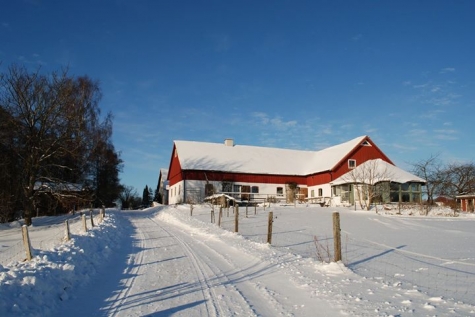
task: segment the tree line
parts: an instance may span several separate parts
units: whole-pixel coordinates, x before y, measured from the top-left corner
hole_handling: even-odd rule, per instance
[[[49,215],[69,211],[73,208],[99,206],[112,206],[124,187],[120,184],[119,173],[122,168],[122,161],[112,142],[112,113],[101,116],[99,105],[101,94],[99,83],[86,76],[71,76],[64,70],[41,74],[39,70],[30,73],[24,66],[13,65],[0,74],[0,222],[10,221],[19,216],[16,212],[21,211],[27,225],[31,224],[31,218],[36,215]]]
[[[413,173],[418,176],[425,179],[427,183],[424,187],[424,192],[429,206],[434,204],[437,197],[445,197],[454,200],[457,195],[468,194],[475,194],[475,164],[472,162],[460,162],[444,163],[440,158],[440,154],[432,155],[428,158],[412,164],[413,168]]]

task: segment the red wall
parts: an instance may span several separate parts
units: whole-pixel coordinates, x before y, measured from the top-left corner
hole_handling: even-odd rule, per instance
[[[182,170],[181,169],[181,165],[179,161],[178,156],[175,156],[175,145],[173,148],[172,154],[171,161],[168,174],[169,185],[171,186],[179,182],[179,181],[183,180]]]
[[[226,181],[234,182],[253,183],[267,183],[284,184],[290,182],[295,182],[298,184],[302,185],[306,184],[306,176],[289,176],[279,175],[257,174],[233,173],[230,172],[206,171],[188,170],[183,172],[183,178],[186,179],[199,180]]]
[[[391,164],[393,164],[391,160],[368,138],[365,140],[371,144],[371,146],[366,146],[360,145],[355,148],[334,167],[332,176],[332,180],[337,178],[350,171],[348,167],[348,160],[352,159],[356,160],[356,167],[367,161],[373,159],[377,159],[379,158]]]

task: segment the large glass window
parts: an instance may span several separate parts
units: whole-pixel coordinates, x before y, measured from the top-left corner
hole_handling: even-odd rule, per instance
[[[277,188],[276,192],[277,196],[283,196],[283,187],[277,187]]]

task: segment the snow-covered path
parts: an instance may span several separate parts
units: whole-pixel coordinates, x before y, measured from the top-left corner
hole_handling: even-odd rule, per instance
[[[172,218],[160,215],[154,219],[151,212],[129,212],[123,214],[131,226],[132,245],[122,247],[127,249],[127,258],[114,258],[107,269],[107,273],[98,275],[108,278],[98,278],[64,307],[58,316],[154,316],[293,316],[297,310],[301,316],[311,316],[317,306],[323,315],[328,316],[338,314],[329,305],[315,298],[310,298],[310,293],[289,282],[281,270],[280,263],[273,261],[266,261],[235,244],[226,245],[225,239],[213,239],[212,235],[204,234],[182,227]],[[315,302],[315,306],[306,306],[309,301]],[[91,298],[91,293],[93,298],[85,303],[85,298]],[[256,246],[269,250],[268,246]],[[117,261],[125,263],[117,266]],[[83,301],[83,305],[74,301]],[[76,307],[73,311],[69,307]]]

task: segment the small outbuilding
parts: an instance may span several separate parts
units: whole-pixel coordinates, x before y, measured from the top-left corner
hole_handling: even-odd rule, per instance
[[[460,207],[461,210],[465,212],[474,212],[475,200],[475,193],[470,193],[472,194],[465,194],[456,196],[456,198],[457,202]]]

